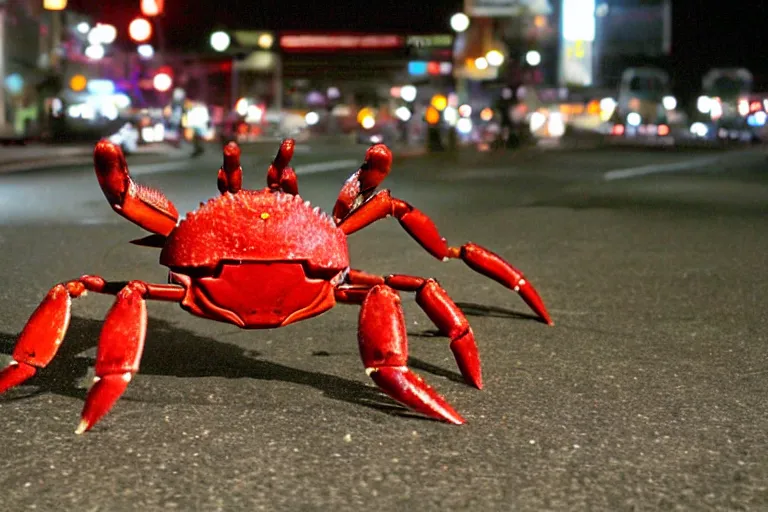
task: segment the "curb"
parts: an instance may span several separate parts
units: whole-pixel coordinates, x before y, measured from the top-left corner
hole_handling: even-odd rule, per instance
[[[6,163],[0,163],[0,174],[8,174],[27,171],[46,170],[65,167],[85,165],[93,163],[93,156],[81,156],[62,158],[63,157],[31,160],[16,160]]]

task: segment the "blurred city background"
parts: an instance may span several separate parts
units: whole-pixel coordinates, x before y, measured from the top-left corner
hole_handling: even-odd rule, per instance
[[[332,8],[289,8],[278,5],[253,7],[224,2],[219,5],[140,0],[103,3],[71,0],[4,0],[0,9],[0,78],[0,136],[6,142],[67,142],[111,136],[127,149],[159,142],[238,140],[243,142],[286,137],[345,137],[360,143],[378,142],[422,146],[433,152],[469,144],[481,149],[558,139],[566,133],[599,133],[606,137],[665,144],[683,140],[750,141],[763,139],[768,103],[762,75],[755,77],[737,50],[721,59],[700,59],[692,65],[690,47],[732,45],[714,33],[701,41],[680,12],[674,23],[671,0],[481,0],[414,3],[387,16],[334,17]],[[681,43],[677,43],[674,29],[679,25]]]

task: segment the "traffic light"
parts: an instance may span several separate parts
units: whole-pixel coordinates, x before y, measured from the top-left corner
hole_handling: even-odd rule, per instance
[[[144,16],[151,17],[158,16],[164,13],[164,0],[141,0],[141,11]]]

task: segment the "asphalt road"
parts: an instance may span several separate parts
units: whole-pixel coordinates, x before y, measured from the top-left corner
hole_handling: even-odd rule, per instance
[[[766,322],[768,231],[768,156],[761,148],[733,152],[605,149],[400,158],[386,184],[394,193],[428,213],[453,245],[469,240],[489,247],[520,268],[538,289],[557,324],[552,328],[534,320],[520,297],[457,262],[441,263],[431,258],[390,218],[348,238],[354,267],[377,273],[403,273],[436,277],[468,315],[480,347],[486,389],[479,391],[462,383],[447,344],[407,293],[403,298],[410,338],[411,366],[446,397],[469,422],[459,427],[418,418],[382,395],[364,373],[356,342],[358,307],[342,305],[318,317],[277,330],[250,331],[193,317],[171,303],[152,303],[142,369],[111,413],[86,435],[73,435],[88,385],[100,326],[113,298],[91,294],[75,302],[69,332],[57,359],[34,380],[0,397],[0,509],[98,511],[149,510],[591,510],[766,510],[768,506],[768,330]],[[126,243],[146,233],[110,211],[90,168],[70,168],[0,176],[0,364],[8,363],[16,336],[47,290],[56,283],[88,272],[117,280],[167,281],[155,251]],[[183,212],[216,193],[217,154],[174,163],[131,160],[138,181],[163,189]],[[316,148],[296,156],[302,197],[328,209],[365,148]],[[261,187],[272,148],[244,156],[246,187]]]

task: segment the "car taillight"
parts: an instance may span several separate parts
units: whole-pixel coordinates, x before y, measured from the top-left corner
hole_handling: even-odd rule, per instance
[[[611,131],[612,136],[613,135],[620,136],[624,134],[625,130],[625,129],[624,125],[619,124],[615,124],[617,125],[614,125]]]

